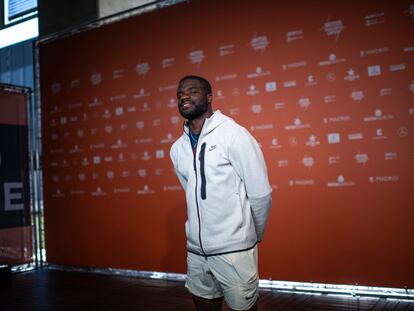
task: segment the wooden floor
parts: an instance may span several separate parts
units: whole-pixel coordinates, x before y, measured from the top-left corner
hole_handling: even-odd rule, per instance
[[[130,277],[102,275],[78,272],[69,272],[47,269],[13,274],[11,284],[0,286],[0,311],[12,311],[24,310],[32,311],[41,310],[72,311],[79,310],[120,310],[125,311],[194,310],[190,294],[186,290],[182,282],[142,279]],[[375,310],[414,311],[414,302],[401,301],[363,297],[346,297],[322,295],[300,294],[261,290],[260,295],[259,306],[261,311],[280,310],[332,311],[363,310]]]

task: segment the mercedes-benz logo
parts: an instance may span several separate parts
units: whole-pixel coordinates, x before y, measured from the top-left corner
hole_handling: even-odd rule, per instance
[[[401,137],[406,137],[408,134],[408,129],[405,127],[400,127],[398,130],[398,135]]]

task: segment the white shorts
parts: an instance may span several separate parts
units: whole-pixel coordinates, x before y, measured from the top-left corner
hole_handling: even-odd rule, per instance
[[[187,261],[187,280],[185,285],[192,294],[206,299],[210,299],[223,297],[230,308],[234,310],[246,310],[252,307],[258,298],[258,284],[259,278],[258,274],[257,249],[257,244],[254,248],[244,251],[220,255],[205,257],[188,252]]]

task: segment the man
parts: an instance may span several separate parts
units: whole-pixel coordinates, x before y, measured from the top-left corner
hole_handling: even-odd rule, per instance
[[[262,239],[267,217],[271,206],[271,188],[268,181],[266,167],[262,153],[257,143],[247,130],[219,111],[212,111],[212,93],[210,83],[204,78],[197,76],[186,76],[181,79],[177,90],[178,108],[181,115],[187,120],[184,124],[184,133],[171,147],[170,155],[177,175],[186,194],[187,210],[188,219],[185,226],[187,238],[187,263],[188,269],[186,286],[192,294],[197,310],[221,310],[223,297],[231,310],[257,310],[258,286],[257,245]]]

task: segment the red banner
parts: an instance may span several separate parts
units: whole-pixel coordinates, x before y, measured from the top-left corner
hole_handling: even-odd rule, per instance
[[[185,246],[184,225],[186,212],[184,196],[169,159],[169,147],[182,133],[182,120],[177,110],[175,94],[178,80],[185,74],[203,75],[212,82],[214,95],[213,106],[248,128],[260,143],[265,155],[273,190],[273,206],[259,257],[261,277],[283,280],[414,287],[413,238],[414,195],[411,191],[414,179],[414,150],[412,134],[414,123],[414,7],[407,1],[366,1],[359,3],[331,1],[308,2],[250,1],[192,1],[116,23],[47,44],[40,48],[42,83],[45,217],[48,261],[52,263],[176,272],[185,272]]]

